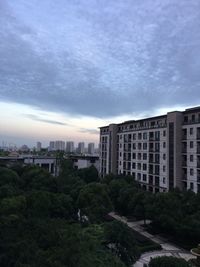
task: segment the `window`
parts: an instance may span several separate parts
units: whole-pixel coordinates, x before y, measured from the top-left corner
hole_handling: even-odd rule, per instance
[[[137,165],[137,169],[140,170],[141,170],[141,163],[138,163]]]
[[[163,178],[163,184],[167,183],[166,182],[166,178],[164,176]]]
[[[163,130],[163,135],[165,138],[166,134],[166,130]]]
[[[160,163],[160,154],[155,154],[155,161],[156,163]]]
[[[141,140],[142,138],[142,134],[140,133],[138,133],[138,139]]]
[[[132,169],[135,169],[136,165],[134,161],[132,164]]]
[[[138,153],[138,160],[141,160],[141,153]]]
[[[193,141],[190,141],[190,148],[193,148]]]
[[[143,174],[143,181],[146,181],[147,179],[147,175],[145,174]]]
[[[145,170],[146,172],[147,168],[147,164],[144,163],[143,166],[143,170]]]
[[[157,131],[155,133],[155,138],[156,140],[160,140],[160,133],[161,132]]]
[[[135,159],[136,157],[136,153],[132,153],[132,159]]]
[[[193,162],[193,155],[190,155],[190,162]]]
[[[188,122],[188,116],[184,116],[184,122]]]
[[[193,176],[194,174],[194,170],[192,169],[190,169],[190,175]]]
[[[147,160],[147,153],[143,153],[143,160]]]
[[[147,148],[147,143],[143,143],[143,150],[146,150]]]
[[[190,128],[190,135],[193,135],[193,128]]]
[[[147,138],[147,133],[145,133],[147,132],[143,133],[143,139],[146,140]]]
[[[193,113],[192,118],[192,122],[195,122],[195,115]]]
[[[141,173],[137,173],[137,179],[140,180],[141,180]]]
[[[159,171],[160,167],[159,165],[155,165],[155,174],[158,175],[159,175]]]
[[[163,148],[166,148],[166,142],[163,142]]]
[[[141,150],[142,144],[140,143],[138,143],[138,150]]]
[[[160,151],[160,143],[155,143],[155,151],[158,151],[156,152]]]
[[[166,160],[166,154],[163,154],[163,160]]]
[[[134,133],[132,137],[134,141],[136,138],[136,134]]]
[[[166,170],[166,166],[163,166],[163,172],[167,171]]]

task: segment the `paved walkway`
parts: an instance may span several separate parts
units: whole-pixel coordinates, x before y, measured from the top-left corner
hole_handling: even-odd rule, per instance
[[[159,236],[160,235],[153,235],[145,231],[143,227],[141,226],[145,223],[142,221],[138,221],[132,222],[133,221],[128,221],[126,217],[120,216],[116,214],[112,211],[109,215],[115,219],[124,223],[128,225],[129,227],[138,232],[142,235],[148,238],[156,243],[160,244],[162,248],[162,250],[149,252],[142,254],[140,258],[133,266],[134,267],[143,267],[144,264],[148,264],[150,262],[151,258],[154,258],[160,256],[171,256],[179,258],[182,258],[188,261],[190,259],[195,258],[192,254],[175,245],[170,243],[165,239],[164,238]],[[145,222],[147,223],[147,224],[151,222],[149,221]]]

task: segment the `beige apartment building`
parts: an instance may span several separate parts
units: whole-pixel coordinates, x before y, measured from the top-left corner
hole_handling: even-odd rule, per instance
[[[200,192],[200,107],[187,109],[182,112],[178,111],[170,112],[165,115],[136,120],[127,121],[119,124],[111,124],[104,127],[100,127],[100,172],[101,178],[110,173],[122,175],[130,175],[141,184],[144,189],[154,192],[165,192],[173,188],[177,187],[184,190],[190,189],[195,192]]]

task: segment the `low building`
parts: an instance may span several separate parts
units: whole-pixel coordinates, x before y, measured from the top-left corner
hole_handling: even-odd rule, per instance
[[[74,168],[79,169],[88,168],[92,166],[94,166],[99,172],[99,157],[97,156],[87,156],[75,155],[73,156],[69,156],[68,159],[72,160]]]

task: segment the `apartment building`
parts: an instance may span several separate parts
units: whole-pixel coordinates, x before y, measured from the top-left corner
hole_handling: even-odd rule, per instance
[[[74,142],[72,141],[67,141],[66,144],[66,152],[69,153],[73,153],[74,151]]]
[[[77,153],[82,154],[86,153],[85,152],[85,143],[83,142],[79,142],[78,145],[77,149]]]
[[[50,141],[49,146],[49,151],[65,151],[65,142],[63,141],[58,140],[56,141]]]
[[[181,189],[190,189],[195,192],[200,192],[200,107],[187,109],[182,112],[178,111],[170,112],[165,115],[147,118],[140,120],[134,120],[128,121],[118,124],[112,124],[100,128],[100,174],[102,177],[110,173],[122,175],[130,175],[141,184],[144,189],[154,192],[165,192],[173,188],[177,187]]]
[[[95,151],[95,144],[93,143],[89,143],[88,146],[88,154],[93,155],[94,155]]]

